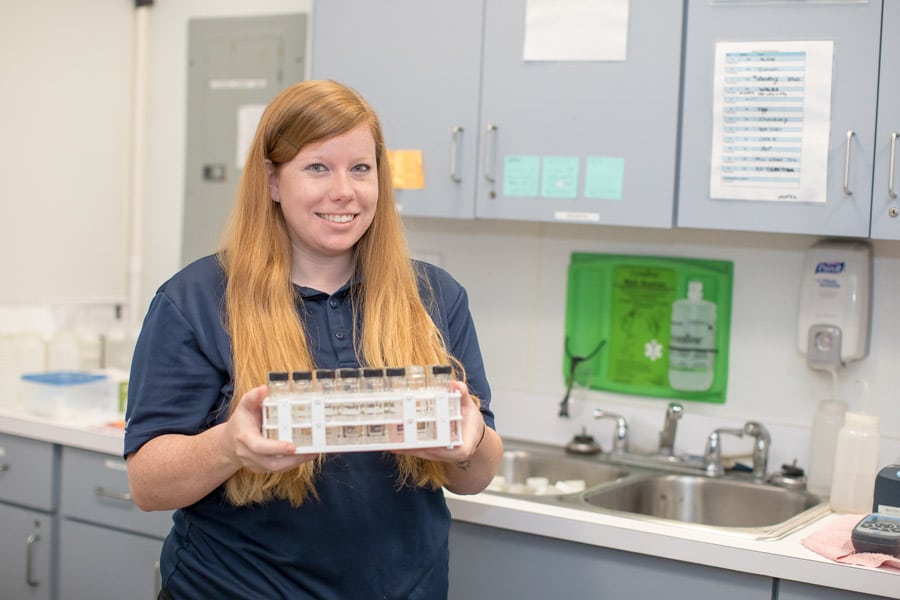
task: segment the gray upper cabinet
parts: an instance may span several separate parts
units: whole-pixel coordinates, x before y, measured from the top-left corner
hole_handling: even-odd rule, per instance
[[[381,116],[388,145],[393,149],[422,150],[425,188],[398,190],[397,196],[403,215],[591,223],[671,228],[673,219],[683,3],[634,0],[628,6],[626,60],[524,60],[526,0],[482,0],[449,4],[432,0],[329,0],[316,3],[313,13],[312,76],[342,80],[366,96]]]
[[[358,90],[374,107],[382,121],[387,145],[390,149],[421,151],[424,174],[424,189],[397,189],[396,196],[402,214],[413,216],[472,218],[474,213],[479,87],[482,29],[482,1],[469,1],[450,4],[431,0],[328,0],[315,3],[313,14],[311,71],[313,78],[338,80]]]
[[[689,0],[687,9],[682,134],[677,220],[678,227],[687,227],[865,237],[869,235],[872,195],[882,2],[810,1]],[[799,42],[833,41],[833,55],[829,134],[827,152],[820,150],[827,172],[823,193],[813,201],[724,199],[712,197],[711,177],[713,152],[715,63],[716,44],[720,42],[755,42],[766,49],[766,42]],[[892,57],[896,73],[897,52],[895,43]],[[878,141],[879,150],[888,145],[882,138]],[[895,76],[893,96],[896,105],[897,85]],[[892,223],[896,235],[898,224]],[[886,181],[886,175],[875,184]]]
[[[900,2],[886,1],[884,7],[882,26],[878,113],[874,168],[871,237],[881,239],[900,239],[900,176],[900,165],[897,156],[900,132]]]
[[[523,60],[526,31],[526,0],[486,0],[481,116],[481,155],[478,184],[477,217],[671,228],[673,222],[683,6],[679,1],[632,0],[628,6],[626,60]]]

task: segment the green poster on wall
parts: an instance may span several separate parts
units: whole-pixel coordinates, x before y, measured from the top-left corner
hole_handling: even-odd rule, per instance
[[[594,389],[637,395],[723,403],[726,396],[733,265],[730,261],[668,257],[573,253],[569,267],[565,335],[564,376],[569,378],[574,356],[577,365],[572,376],[577,384]]]

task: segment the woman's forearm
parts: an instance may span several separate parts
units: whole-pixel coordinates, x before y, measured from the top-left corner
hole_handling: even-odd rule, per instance
[[[503,446],[501,438],[492,428],[485,426],[484,435],[476,449],[468,459],[454,463],[448,463],[447,467],[448,481],[445,487],[450,491],[457,494],[475,494],[484,490],[491,482],[502,460]]]
[[[197,502],[219,486],[238,470],[239,465],[228,457],[221,442],[225,427],[219,425],[197,435],[166,434],[150,440],[136,453],[129,456],[127,460],[130,489],[133,500],[138,507],[146,511],[178,509]]]

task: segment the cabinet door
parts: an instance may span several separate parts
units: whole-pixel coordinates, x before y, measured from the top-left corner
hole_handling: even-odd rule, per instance
[[[0,500],[48,512],[55,511],[57,502],[55,483],[59,464],[58,449],[52,444],[22,437],[0,434]]]
[[[636,0],[628,2],[626,60],[618,60],[524,60],[526,29],[526,0],[486,0],[481,119],[481,154],[476,213],[478,217],[656,227],[671,227],[673,222],[683,2]],[[528,57],[543,59],[549,55],[537,53]],[[547,51],[560,47],[551,42]]]
[[[550,599],[601,598],[691,600],[697,599],[772,600],[772,579],[763,576],[697,565],[462,522],[453,520],[450,532],[450,600],[467,600],[475,598],[518,599]]]
[[[473,218],[474,209],[475,169],[476,162],[482,7],[481,0],[449,4],[435,0],[327,0],[316,3],[313,16],[312,77],[319,79],[335,79],[356,89],[371,103],[381,119],[388,149],[421,151],[424,174],[424,189],[397,189],[396,195],[401,214],[414,216]]]
[[[777,591],[772,600],[884,600],[886,597],[808,584],[785,580],[779,580]]]
[[[64,518],[60,524],[60,562],[59,579],[62,596],[67,600],[94,600],[102,598],[127,598],[137,600],[155,600],[159,591],[159,570],[158,563],[163,540],[124,532],[70,520]]]
[[[52,518],[42,513],[0,504],[0,600],[48,600],[54,597],[51,589],[53,585],[51,578],[52,566],[51,559],[55,533]]]
[[[900,75],[900,11],[900,2],[888,1],[884,5],[881,42],[882,46],[879,85],[878,112],[873,189],[873,207],[871,237],[881,239],[900,239],[900,159],[898,154],[900,142]]]
[[[60,510],[62,516],[161,538],[165,537],[171,528],[173,511],[142,512],[133,502],[130,495],[125,461],[120,457],[65,446],[62,453],[62,484]]]
[[[872,174],[881,10],[881,0],[865,2],[713,2],[707,0],[688,0],[680,174],[677,226],[688,227],[868,237],[871,206]],[[763,42],[834,41],[833,56],[826,191],[816,202],[717,199],[711,197],[711,170],[713,131],[714,70],[716,42]]]

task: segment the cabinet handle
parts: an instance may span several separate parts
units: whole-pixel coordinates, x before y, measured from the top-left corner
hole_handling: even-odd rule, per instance
[[[31,587],[36,587],[41,583],[33,577],[33,552],[35,544],[40,540],[40,535],[33,533],[26,538],[26,583]]]
[[[848,130],[847,135],[844,176],[843,187],[844,194],[850,197],[853,193],[849,188],[849,180],[851,156],[852,139],[855,135],[854,130]]]
[[[498,127],[495,125],[489,124],[486,129],[486,133],[484,147],[485,154],[484,159],[484,176],[487,181],[494,183],[495,181],[493,170],[493,157],[496,134]]]
[[[95,487],[95,495],[98,497],[127,502],[131,502],[133,500],[129,492],[116,492],[110,491],[101,486]]]
[[[458,184],[462,179],[458,172],[458,161],[460,149],[461,147],[460,142],[464,129],[460,126],[455,126],[452,131],[450,161],[450,179]]]
[[[890,157],[889,172],[888,193],[891,198],[897,198],[897,193],[894,187],[895,156],[896,152],[896,145],[897,139],[900,133],[896,132],[892,132],[891,136]]]

